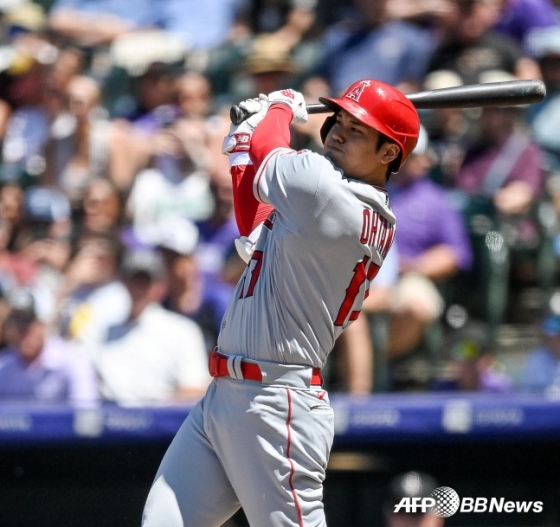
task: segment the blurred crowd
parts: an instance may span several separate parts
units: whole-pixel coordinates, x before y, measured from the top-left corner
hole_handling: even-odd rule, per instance
[[[560,0],[205,0],[0,0],[0,400],[88,403],[111,401],[120,404],[172,404],[201,396],[208,384],[207,355],[213,349],[231,292],[245,265],[235,252],[234,241],[239,235],[234,219],[228,159],[220,153],[222,140],[229,130],[229,107],[240,100],[290,86],[303,92],[309,104],[326,95],[338,95],[353,81],[368,77],[390,83],[406,93],[480,83],[541,79],[547,87],[546,98],[537,105],[419,110],[423,127],[419,144],[405,167],[388,182],[392,206],[398,219],[396,241],[379,276],[374,280],[361,315],[338,340],[325,378],[329,389],[359,394],[400,389],[395,373],[407,358],[423,352],[436,367],[422,387],[427,389],[505,391],[525,390],[560,394],[560,308],[554,300],[560,237]],[[542,346],[530,353],[520,375],[509,374],[495,357],[496,329],[507,317],[518,287],[539,287]],[[311,115],[308,124],[293,126],[293,148],[320,151],[322,115]]]

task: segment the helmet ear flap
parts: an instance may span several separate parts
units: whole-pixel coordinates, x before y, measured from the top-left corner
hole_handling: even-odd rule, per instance
[[[336,113],[326,118],[320,130],[320,136],[323,143],[324,144],[327,136],[330,130],[335,123],[336,121]]]

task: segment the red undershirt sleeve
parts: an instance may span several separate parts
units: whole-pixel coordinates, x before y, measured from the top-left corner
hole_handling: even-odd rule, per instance
[[[256,172],[268,154],[276,148],[290,148],[290,134],[289,127],[292,117],[292,110],[283,104],[276,104],[271,107],[261,123],[257,127],[251,139],[249,154],[253,164],[232,166],[230,172],[232,177],[235,215],[238,228],[241,235],[248,236],[252,230],[266,219],[274,209],[271,205],[261,203],[253,195],[253,183]]]
[[[253,181],[255,174],[255,168],[253,164],[247,165],[238,165],[232,166],[230,171],[233,185],[234,207],[236,221],[240,234],[244,236],[248,236],[254,228],[267,217],[272,212],[273,208],[256,200],[253,194]]]
[[[277,148],[290,148],[290,130],[289,126],[293,116],[292,110],[286,105],[282,104],[274,104],[269,109],[263,120],[257,127],[253,135],[250,147],[249,154],[256,172],[268,154],[273,150]]]

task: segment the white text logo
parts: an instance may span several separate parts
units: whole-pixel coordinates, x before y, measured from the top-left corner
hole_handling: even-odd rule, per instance
[[[437,516],[447,518],[458,512],[466,513],[541,513],[543,509],[543,501],[508,501],[504,498],[466,497],[460,498],[456,491],[449,487],[438,487],[427,497],[403,497],[394,508],[394,513],[425,513],[429,512]]]

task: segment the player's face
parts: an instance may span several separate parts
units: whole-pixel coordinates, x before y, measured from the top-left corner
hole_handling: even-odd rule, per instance
[[[399,150],[397,145],[388,142],[378,148],[379,135],[378,131],[362,123],[345,110],[340,110],[337,114],[335,123],[327,135],[324,146],[324,153],[338,168],[342,169],[346,177],[360,180],[373,185],[382,186],[387,183],[387,168],[390,162],[397,157]]]

